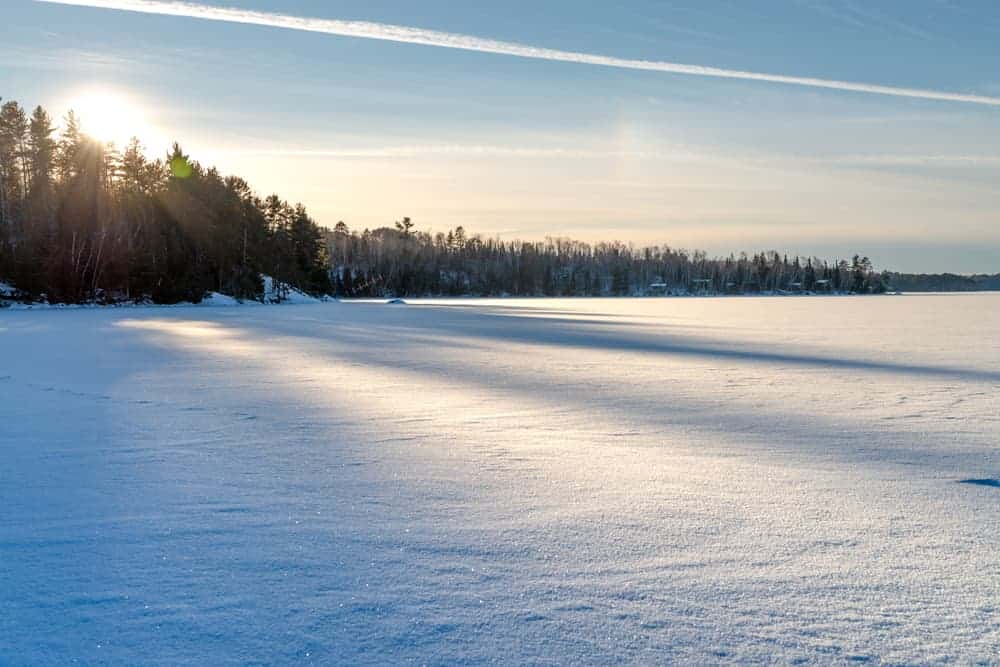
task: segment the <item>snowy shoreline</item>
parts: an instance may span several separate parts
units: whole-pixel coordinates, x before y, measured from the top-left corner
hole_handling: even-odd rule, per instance
[[[274,280],[268,276],[263,276],[264,290],[261,300],[242,300],[217,292],[210,292],[199,302],[181,302],[173,304],[159,304],[148,301],[137,302],[131,301],[123,301],[108,303],[79,303],[75,304],[19,301],[11,296],[17,293],[13,287],[6,283],[0,282],[0,309],[17,310],[69,310],[92,309],[131,309],[154,308],[203,308],[220,307],[286,305],[310,305],[337,302],[334,297],[314,297],[296,289],[286,286],[276,290]]]
[[[124,302],[104,304],[92,303],[71,304],[27,303],[9,299],[0,299],[0,310],[50,310],[127,309],[220,308],[332,304],[345,303],[368,303],[396,305],[416,304],[423,301],[508,301],[549,300],[553,299],[582,301],[605,300],[636,300],[721,299],[774,298],[830,298],[896,296],[924,294],[980,294],[989,292],[931,292],[927,293],[911,292],[890,292],[879,294],[830,293],[811,293],[697,294],[618,296],[568,296],[558,297],[536,296],[437,296],[364,298],[312,297],[299,293],[301,297],[275,302],[248,300],[239,300],[227,295],[212,292],[199,303],[187,302],[172,304],[159,304],[148,302]]]

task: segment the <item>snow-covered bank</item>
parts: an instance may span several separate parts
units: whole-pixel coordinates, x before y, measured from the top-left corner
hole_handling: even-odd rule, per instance
[[[22,302],[17,300],[14,288],[4,283],[0,283],[0,306],[14,310],[84,309],[105,308],[165,308],[254,306],[267,305],[307,305],[336,302],[333,297],[315,297],[289,286],[277,286],[275,281],[269,276],[263,276],[264,290],[259,301],[245,299],[241,300],[218,292],[209,292],[199,303],[185,302],[173,304],[155,304],[150,301],[125,301],[103,304],[96,303],[66,304],[39,302]]]
[[[908,298],[412,301],[402,308],[350,303],[327,307],[7,312],[0,319],[0,452],[0,663],[143,663],[554,664],[776,662],[990,663],[1000,652],[1000,496],[994,483],[1000,476],[1000,294]]]
[[[20,302],[14,296],[16,291],[8,285],[0,282],[0,307],[23,310],[117,308],[182,307],[220,307],[274,305],[309,305],[323,303],[336,303],[342,300],[331,296],[315,297],[290,287],[275,289],[272,279],[265,277],[265,290],[259,301],[240,299],[216,292],[210,292],[199,303],[185,302],[173,304],[155,304],[149,301],[139,302],[125,301],[113,303],[53,304],[45,302]],[[815,298],[820,297],[898,296],[900,292],[887,292],[876,295],[859,295],[837,292],[818,294],[811,292],[765,292],[753,294],[675,293],[621,297],[568,297],[562,301],[569,299],[584,301],[598,299],[620,299],[630,303],[636,300],[689,299],[753,299],[777,297]],[[436,303],[475,301],[485,302],[500,301],[525,302],[535,300],[553,300],[549,297],[484,297],[478,296],[450,297],[429,295],[417,298],[413,302]],[[401,298],[384,297],[380,298],[354,298],[346,300],[358,303],[382,303],[392,305],[405,305],[409,302]]]

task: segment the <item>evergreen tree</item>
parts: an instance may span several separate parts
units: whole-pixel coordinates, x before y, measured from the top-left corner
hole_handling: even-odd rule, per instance
[[[64,120],[64,127],[57,147],[56,166],[59,180],[64,183],[68,183],[77,173],[77,157],[84,142],[84,136],[78,119],[74,111],[70,110]]]
[[[47,112],[40,106],[33,111],[30,123],[28,144],[29,162],[28,212],[35,222],[40,223],[50,231],[54,221],[55,205],[54,187],[56,143],[53,137],[55,129]]]
[[[26,170],[28,121],[24,111],[16,101],[9,101],[0,106],[0,224],[4,226],[6,240],[13,249],[17,246],[23,212],[22,208],[27,189],[27,181],[28,175]]]

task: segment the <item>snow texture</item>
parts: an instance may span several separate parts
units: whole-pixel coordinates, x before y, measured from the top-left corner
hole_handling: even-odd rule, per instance
[[[0,319],[0,664],[523,664],[816,663],[995,663],[1000,650],[1000,294],[783,299],[410,301],[408,308],[352,303],[281,308],[202,308],[3,311]]]
[[[240,301],[230,296],[215,292],[211,292],[197,305],[206,307],[217,306],[227,306],[225,307],[241,305]]]

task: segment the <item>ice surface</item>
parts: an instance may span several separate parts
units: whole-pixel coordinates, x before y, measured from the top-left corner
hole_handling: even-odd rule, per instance
[[[620,300],[413,301],[405,308],[350,303],[274,308],[158,308],[5,311],[0,315],[0,664],[212,664],[312,662],[319,664],[554,664],[782,662],[990,663],[1000,654],[1000,294],[885,297]]]

